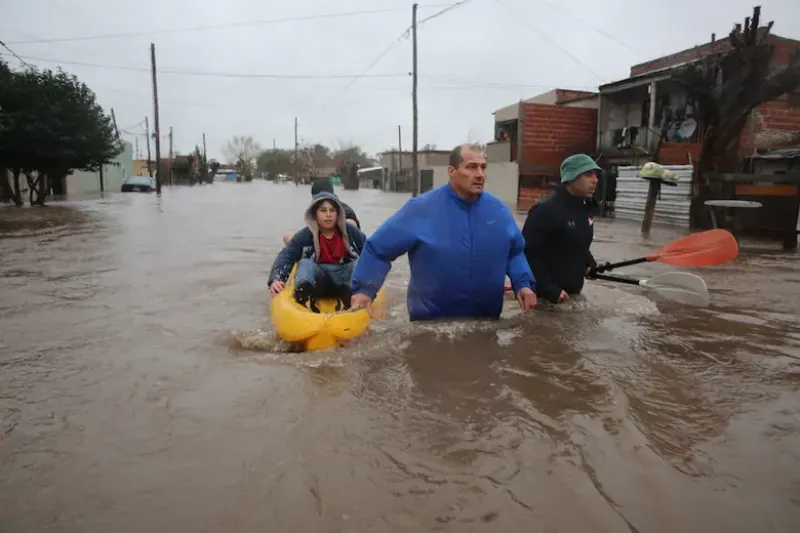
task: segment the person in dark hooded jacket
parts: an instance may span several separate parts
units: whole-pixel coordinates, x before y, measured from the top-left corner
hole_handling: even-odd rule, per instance
[[[322,192],[314,196],[305,216],[307,226],[294,234],[288,243],[275,259],[270,274],[268,284],[271,294],[275,295],[283,290],[295,263],[297,267],[295,274],[295,298],[302,306],[310,301],[312,310],[317,311],[316,299],[320,297],[332,297],[340,300],[344,309],[350,308],[350,294],[349,285],[355,263],[362,251],[366,237],[356,226],[345,221],[345,212],[342,204],[336,195],[326,192]]]
[[[577,154],[564,159],[560,167],[561,185],[550,195],[530,209],[522,230],[526,245],[525,250],[526,257],[537,282],[536,287],[537,296],[553,303],[561,303],[580,293],[583,288],[585,276],[590,276],[597,266],[589,248],[593,240],[592,200],[598,181],[597,174],[601,169],[589,155]]]
[[[322,192],[326,192],[331,194],[335,194],[334,188],[329,178],[313,180],[311,187],[311,195],[313,197]],[[340,200],[340,201],[345,213],[345,218],[347,222],[353,224],[360,229],[360,222],[351,206]],[[286,233],[283,238],[285,244],[288,244],[294,233]]]

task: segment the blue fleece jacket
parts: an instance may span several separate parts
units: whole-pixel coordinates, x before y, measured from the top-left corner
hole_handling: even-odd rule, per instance
[[[409,201],[368,238],[355,268],[351,281],[351,292],[365,294],[374,299],[391,267],[391,261],[408,252],[411,274],[407,295],[407,304],[411,320],[425,320],[449,317],[499,317],[503,304],[505,276],[509,275],[515,292],[525,287],[535,290],[535,280],[525,256],[525,242],[511,212],[497,197],[485,192],[477,200],[469,202],[457,195],[450,185],[446,184]]]

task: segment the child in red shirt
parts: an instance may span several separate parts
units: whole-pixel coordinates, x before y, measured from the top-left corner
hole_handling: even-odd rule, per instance
[[[344,208],[336,195],[324,191],[314,196],[305,216],[307,226],[296,233],[275,260],[270,275],[269,285],[271,294],[275,295],[283,290],[293,265],[297,262],[297,269],[295,273],[295,298],[302,306],[310,301],[312,310],[317,311],[315,301],[319,297],[332,297],[340,300],[344,309],[350,308],[350,281],[355,263],[363,247],[366,237],[355,225],[346,222]]]

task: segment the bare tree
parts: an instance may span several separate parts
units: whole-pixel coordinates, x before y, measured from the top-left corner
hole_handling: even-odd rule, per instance
[[[738,161],[732,161],[729,154],[737,152],[730,149],[742,132],[755,107],[794,91],[800,84],[800,46],[795,50],[786,66],[776,67],[772,64],[774,48],[766,40],[774,22],[759,29],[760,7],[755,7],[752,18],[746,17],[744,25],[736,24],[729,37],[729,47],[715,51],[694,63],[678,69],[672,75],[673,79],[686,88],[688,94],[697,101],[697,120],[702,137],[701,154],[696,168],[695,191],[691,218],[698,220],[705,197],[710,194],[709,185],[702,177],[709,169],[730,170]]]
[[[256,159],[261,151],[261,147],[255,141],[252,136],[234,136],[231,140],[227,141],[223,149],[223,154],[227,162],[235,166],[239,171],[242,177],[247,181],[252,179],[255,168]]]

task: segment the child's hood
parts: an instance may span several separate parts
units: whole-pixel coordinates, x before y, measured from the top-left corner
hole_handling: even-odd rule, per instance
[[[347,236],[346,220],[344,208],[341,202],[335,194],[328,192],[321,192],[313,196],[311,203],[305,212],[305,220],[307,225],[316,233],[318,232],[318,224],[314,215],[314,208],[323,201],[328,200],[336,206],[338,215],[337,218],[337,224],[343,236]]]

